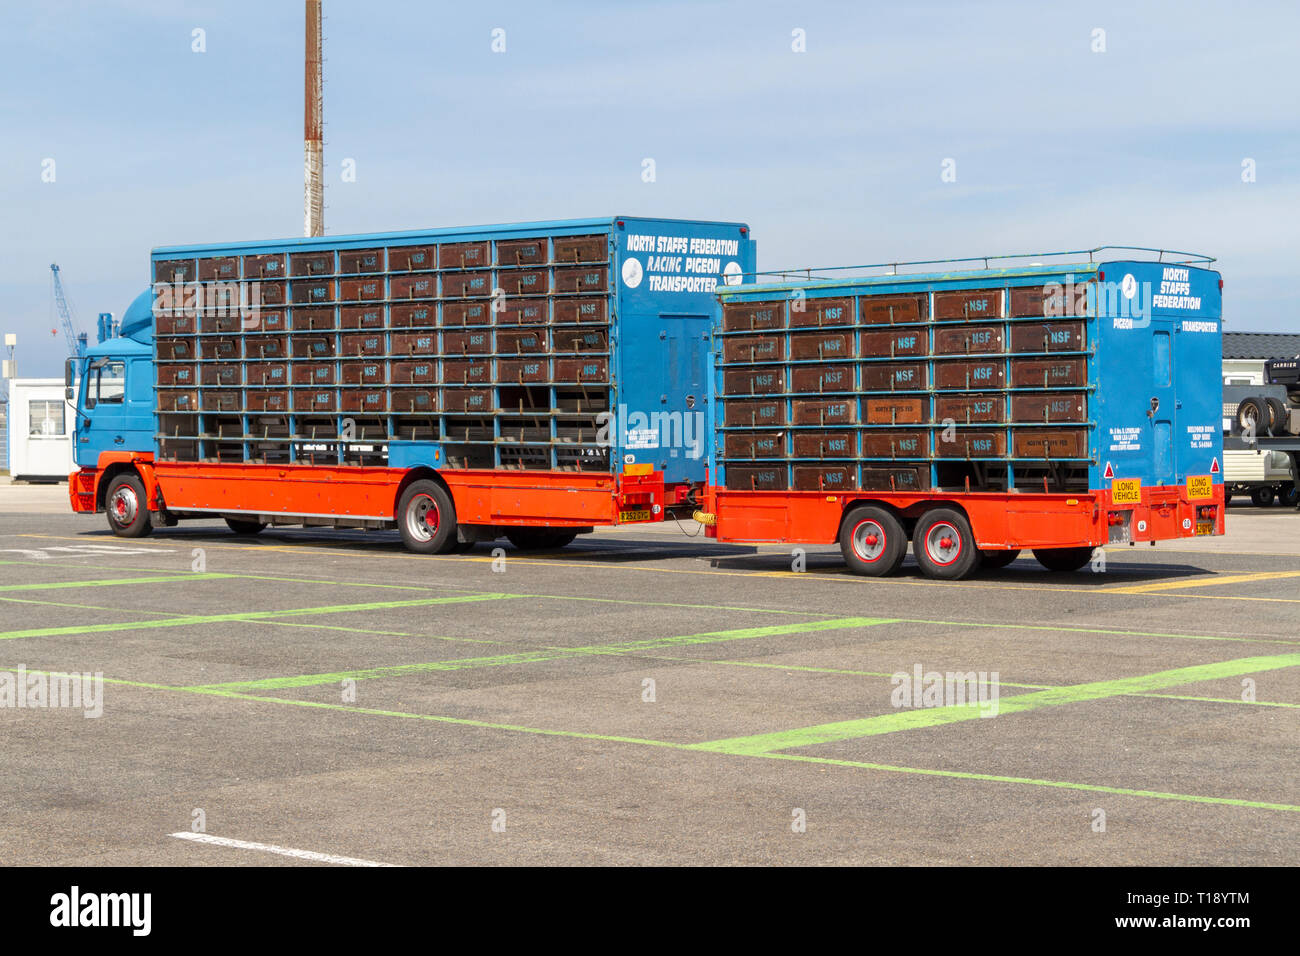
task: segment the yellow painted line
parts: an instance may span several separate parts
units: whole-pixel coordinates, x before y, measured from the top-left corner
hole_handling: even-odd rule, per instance
[[[1280,571],[1276,572],[1258,572],[1170,581],[1161,581],[1138,585],[1116,586],[1109,586],[1098,589],[1102,592],[1109,593],[1140,594],[1260,581],[1300,577],[1300,571]]]

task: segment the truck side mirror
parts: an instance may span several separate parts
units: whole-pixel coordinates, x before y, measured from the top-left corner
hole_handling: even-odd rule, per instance
[[[75,379],[74,359],[71,357],[65,360],[65,398],[70,401],[75,398],[75,391],[74,387]]]

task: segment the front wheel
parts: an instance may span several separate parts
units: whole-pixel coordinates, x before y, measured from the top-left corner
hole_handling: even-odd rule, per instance
[[[967,577],[978,568],[980,557],[968,520],[956,510],[945,508],[936,508],[922,515],[916,525],[913,536],[913,553],[924,574],[929,577],[947,580],[957,580]]]
[[[143,483],[135,474],[121,474],[113,479],[106,492],[105,505],[109,526],[115,535],[128,538],[145,537],[152,531]]]
[[[907,537],[902,525],[892,513],[882,508],[871,506],[861,506],[850,511],[844,519],[839,536],[842,554],[849,570],[853,573],[868,576],[884,576],[894,573],[904,561],[907,548]]]
[[[404,492],[399,501],[397,523],[404,544],[412,552],[424,554],[448,554],[457,546],[456,520],[454,504],[450,495],[442,485],[430,480],[419,480],[412,483]]]
[[[1088,563],[1091,559],[1094,549],[1089,547],[1034,549],[1033,553],[1035,557],[1043,567],[1050,571],[1061,572],[1069,572],[1078,570]]]
[[[1267,507],[1273,504],[1275,497],[1274,490],[1270,487],[1254,489],[1250,494],[1250,499],[1255,506],[1262,507]]]

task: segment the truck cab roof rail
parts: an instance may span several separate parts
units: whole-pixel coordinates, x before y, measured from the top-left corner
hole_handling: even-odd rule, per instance
[[[1091,264],[1116,256],[1102,255],[1110,252],[1137,253],[1141,255],[1123,257],[1203,267],[1211,266],[1217,259],[1204,254],[1150,247],[1118,245],[1101,245],[1093,248],[1052,252],[899,261],[828,267],[802,267],[746,273],[742,281],[761,282],[763,277],[784,281],[803,279],[819,279],[832,280],[843,276],[821,274],[828,273],[861,272],[865,270],[885,270],[878,275],[894,275],[936,271],[935,266],[963,266],[972,271],[1000,267],[1049,267],[1055,264],[1044,260],[1059,260],[1069,257],[1087,256],[1087,262]]]

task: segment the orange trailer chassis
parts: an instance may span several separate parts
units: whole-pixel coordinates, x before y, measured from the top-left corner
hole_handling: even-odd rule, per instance
[[[1214,484],[1212,498],[1189,499],[1185,486],[1142,487],[1139,503],[1113,503],[1109,489],[1070,494],[1044,493],[927,492],[923,493],[866,492],[840,493],[730,490],[714,486],[706,487],[704,510],[712,517],[705,534],[725,542],[779,542],[829,544],[838,540],[845,511],[858,504],[878,504],[895,512],[905,523],[936,507],[956,508],[967,516],[977,547],[984,550],[1093,547],[1111,543],[1150,542],[1224,533],[1223,485]]]
[[[347,466],[192,463],[156,461],[150,453],[105,453],[94,468],[83,468],[69,477],[69,496],[74,512],[102,512],[105,484],[123,470],[132,470],[141,478],[149,511],[186,517],[239,516],[292,524],[296,519],[363,526],[394,524],[400,492],[411,479],[434,477],[446,484],[455,504],[457,524],[470,526],[576,528],[662,520],[666,494],[674,501],[682,495],[679,487],[665,488],[662,472],[622,474],[568,472],[407,469]]]

